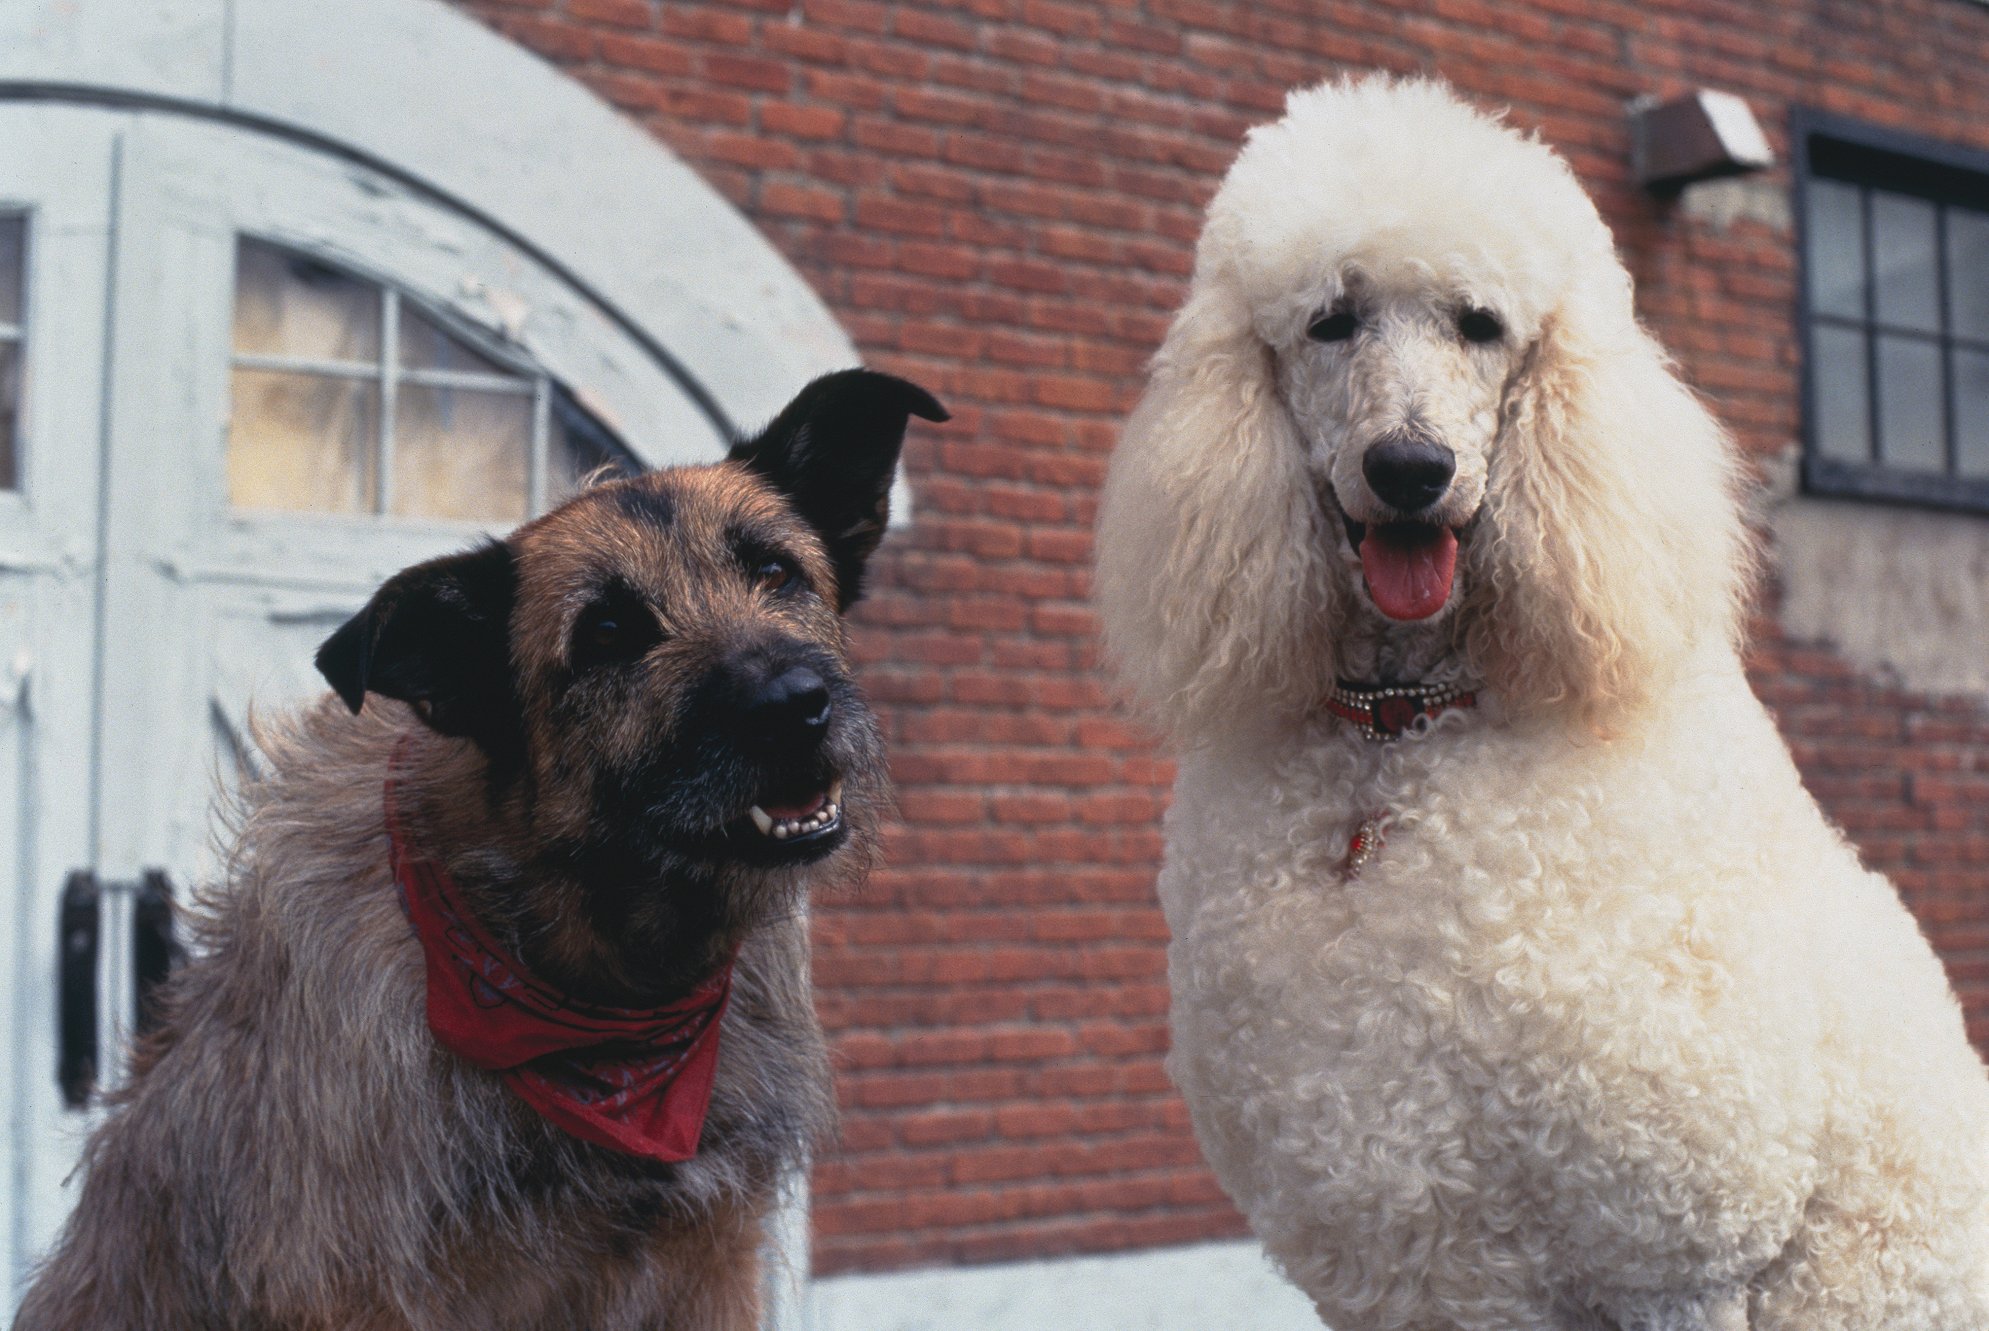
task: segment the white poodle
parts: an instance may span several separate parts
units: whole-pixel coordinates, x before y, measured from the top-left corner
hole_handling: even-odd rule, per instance
[[[1254,131],[1211,206],[1191,289],[1113,461],[1101,518],[1098,587],[1110,658],[1181,752],[1160,890],[1172,931],[1173,1069],[1207,1156],[1275,1258],[1337,1330],[1976,1331],[1989,1327],[1989,1083],[1936,957],[1885,879],[1867,871],[1811,800],[1736,653],[1750,561],[1727,440],[1634,318],[1631,285],[1598,214],[1561,158],[1431,84],[1370,79],[1295,93],[1282,122]]]

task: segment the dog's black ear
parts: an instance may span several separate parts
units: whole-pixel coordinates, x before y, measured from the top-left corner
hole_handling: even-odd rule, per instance
[[[824,540],[834,566],[842,609],[846,609],[860,597],[865,566],[883,536],[888,515],[889,490],[910,415],[941,423],[949,414],[931,394],[913,383],[882,373],[859,369],[824,375],[807,385],[756,438],[734,445],[729,458],[742,462],[783,492]]]
[[[317,667],[348,707],[357,713],[368,691],[409,703],[429,726],[444,734],[473,738],[491,752],[512,727],[513,696],[508,625],[515,596],[516,570],[510,547],[494,539],[470,551],[413,566],[388,579],[364,608],[324,641],[315,658]]]

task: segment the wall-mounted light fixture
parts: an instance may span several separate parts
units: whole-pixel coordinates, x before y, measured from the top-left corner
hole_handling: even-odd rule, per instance
[[[1674,193],[1697,181],[1761,170],[1774,165],[1774,157],[1762,129],[1746,102],[1732,94],[1706,88],[1665,100],[1649,97],[1639,98],[1630,105],[1634,178],[1653,193]]]

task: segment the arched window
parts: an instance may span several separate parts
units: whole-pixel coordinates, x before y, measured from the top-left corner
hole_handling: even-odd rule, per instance
[[[556,505],[602,466],[633,472],[640,464],[544,370],[464,328],[391,285],[348,272],[324,260],[246,235],[238,239],[234,283],[227,490],[236,508],[328,512],[512,523]]]

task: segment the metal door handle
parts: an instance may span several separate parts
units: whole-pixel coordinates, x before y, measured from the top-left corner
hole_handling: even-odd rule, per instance
[[[155,991],[181,959],[181,951],[174,929],[173,898],[170,880],[164,870],[147,869],[136,889],[133,913],[133,957],[135,1032],[141,1037],[156,1026],[161,1016]]]
[[[171,882],[164,870],[147,869],[137,883],[100,884],[93,871],[72,871],[62,892],[59,915],[58,1006],[58,1081],[65,1103],[72,1108],[84,1107],[95,1089],[101,1066],[99,1039],[99,959],[105,894],[131,897],[133,1004],[136,1034],[142,1036],[154,1027],[161,1016],[156,990],[182,958],[183,951],[175,935]]]
[[[84,1107],[95,1085],[98,1063],[97,965],[100,933],[100,889],[94,873],[80,869],[70,874],[62,893],[59,912],[58,1013],[59,1050],[57,1076],[65,1103],[72,1108]]]

